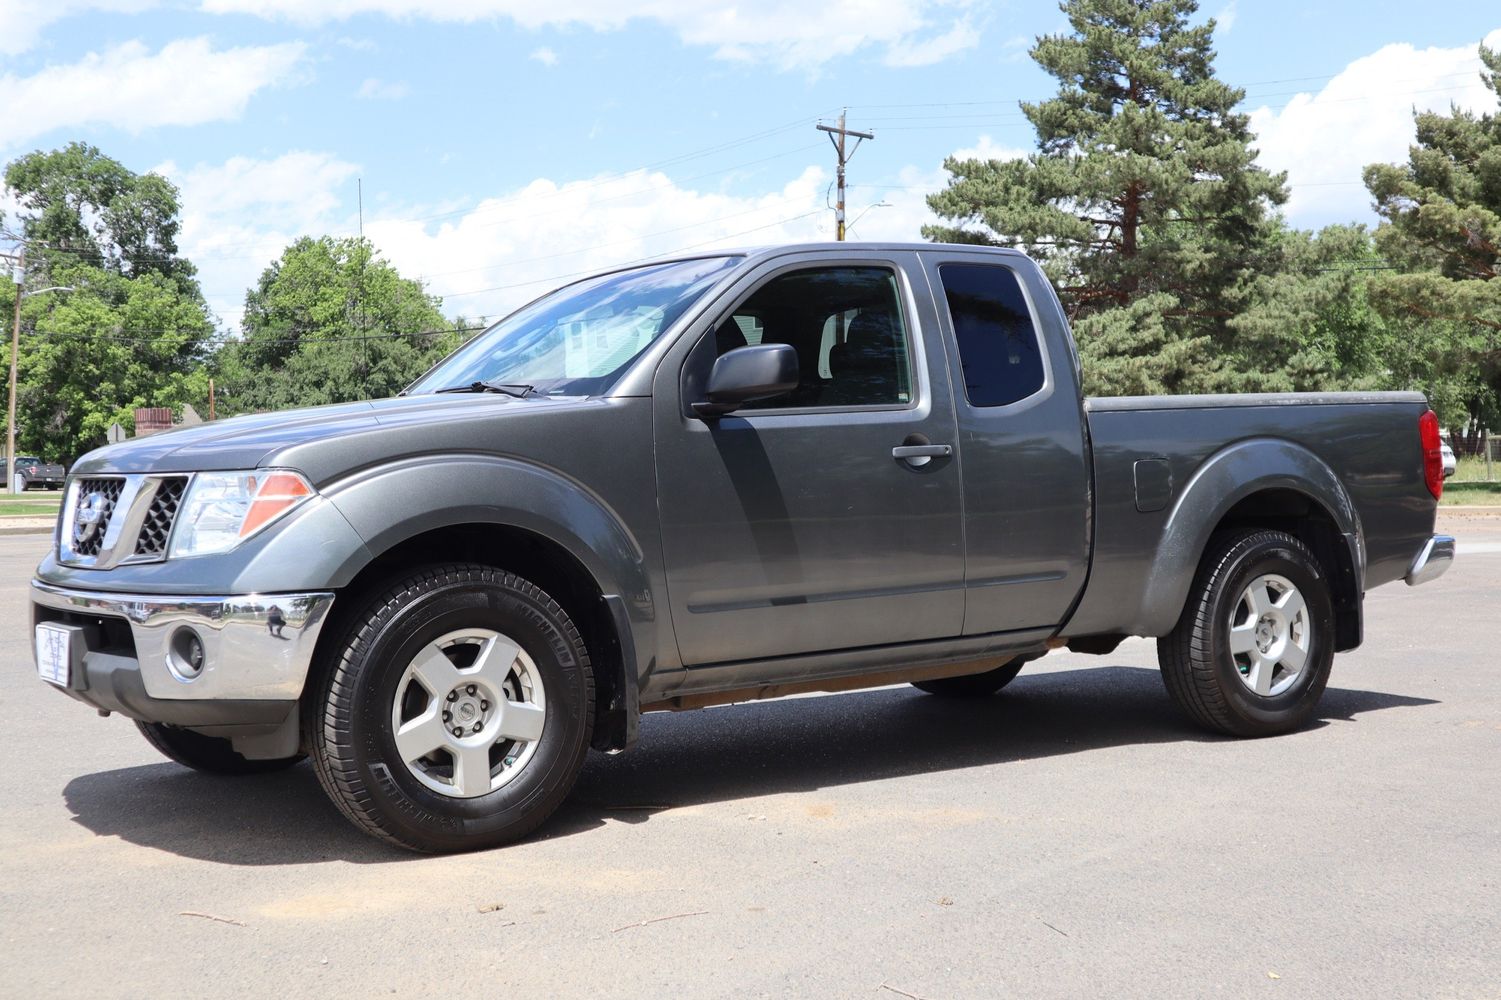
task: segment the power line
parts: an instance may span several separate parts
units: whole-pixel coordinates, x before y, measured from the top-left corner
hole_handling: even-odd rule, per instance
[[[959,107],[978,107],[1000,105],[1015,105],[1025,102],[1034,102],[1048,98],[1000,98],[983,100],[849,105],[859,111]],[[1331,79],[1346,71],[1347,67],[1334,73],[1311,76],[1249,82],[1240,86],[1246,87]],[[1474,69],[1435,76],[1412,77],[1386,82],[1399,83],[1446,79],[1456,77],[1475,77]],[[1278,94],[1248,94],[1246,100],[1258,99]],[[1459,62],[1480,65],[1477,56]],[[1286,93],[1301,93],[1305,91]]]
[[[817,121],[817,116],[803,116],[791,121],[730,140],[621,171],[597,176],[586,181],[569,183],[547,192],[515,194],[480,205],[424,216],[373,219],[372,224],[392,224],[423,223],[451,217],[486,214],[517,205],[523,206],[597,188],[629,178],[635,175],[737,148],[806,126],[811,121]],[[736,170],[813,148],[810,144],[795,149],[705,172],[683,179],[689,181]],[[224,260],[251,259],[263,256],[259,253],[232,254],[199,253],[192,260]],[[286,245],[284,241],[268,239],[222,244],[222,248],[274,247]],[[94,256],[95,250],[88,248],[48,246],[43,240],[37,244],[50,252]],[[136,261],[173,262],[185,259],[180,255],[147,255],[133,257]],[[649,187],[638,191],[612,195],[609,200],[619,200],[651,192]],[[554,212],[531,213],[521,219],[544,217]],[[507,219],[502,225],[521,220]]]
[[[313,343],[334,343],[434,337],[450,334],[463,334],[488,329],[488,326],[466,326],[452,328],[376,334],[338,335],[306,335],[291,337],[233,337],[216,335],[199,340],[195,346],[219,347],[236,344]],[[138,334],[154,333],[159,336],[140,336],[103,333],[82,333],[36,329],[32,335],[58,339],[67,339],[83,341],[107,341],[123,343],[159,343],[175,341],[185,333],[181,330],[134,330]]]

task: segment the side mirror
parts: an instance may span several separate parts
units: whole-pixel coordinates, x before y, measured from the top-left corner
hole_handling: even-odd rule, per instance
[[[700,418],[709,419],[732,412],[746,403],[774,397],[791,391],[799,385],[799,364],[796,350],[789,344],[762,344],[734,349],[717,358],[711,371],[705,392],[707,400],[693,403],[693,410]]]

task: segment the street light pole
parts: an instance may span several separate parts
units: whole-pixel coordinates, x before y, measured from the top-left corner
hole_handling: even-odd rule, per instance
[[[11,346],[9,362],[9,392],[6,453],[7,463],[6,492],[15,492],[15,460],[17,373],[18,350],[24,275],[25,257],[23,248],[19,255],[13,274],[15,285],[15,296]]]

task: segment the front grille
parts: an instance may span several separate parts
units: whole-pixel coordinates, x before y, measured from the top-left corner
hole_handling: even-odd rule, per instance
[[[114,510],[124,486],[124,480],[116,478],[81,479],[77,493],[78,505],[74,512],[72,541],[74,553],[80,556],[94,556],[99,553]]]
[[[186,487],[186,477],[162,479],[150,504],[135,547],[135,556],[160,556],[165,554],[171,529]]]

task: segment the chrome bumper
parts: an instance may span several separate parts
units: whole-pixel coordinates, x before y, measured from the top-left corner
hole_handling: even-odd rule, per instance
[[[1406,584],[1414,586],[1434,580],[1448,570],[1455,556],[1455,540],[1452,536],[1436,535],[1430,538],[1416,558],[1405,577]]]
[[[212,700],[293,701],[301,695],[315,646],[335,596],[327,592],[210,597],[135,595],[66,589],[32,581],[33,623],[47,621],[87,625],[90,619],[116,619],[128,623],[134,646],[133,657],[118,648],[86,648],[80,656],[80,682],[87,687],[91,656],[114,671],[133,664],[148,698],[172,701]],[[203,650],[202,668],[195,675],[173,648],[174,637],[180,640],[187,631],[198,638]]]

